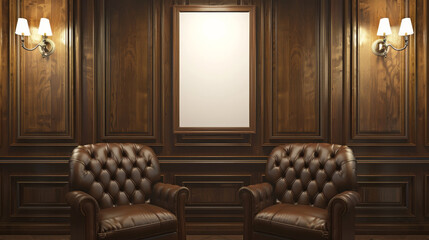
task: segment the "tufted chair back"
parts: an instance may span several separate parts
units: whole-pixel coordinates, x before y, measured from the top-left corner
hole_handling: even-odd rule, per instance
[[[272,152],[268,160],[266,167],[266,176],[269,182],[273,185],[276,198],[283,203],[309,205],[321,208],[326,208],[331,198],[337,194],[347,190],[353,190],[356,185],[355,171],[356,163],[351,149],[345,146],[321,143],[319,144],[289,144],[276,147]]]
[[[143,145],[135,144],[110,144],[101,143],[97,144],[87,145],[75,148],[70,159],[70,178],[71,190],[76,190],[86,192],[96,199],[101,208],[106,208],[115,207],[121,205],[128,205],[144,203],[149,199],[153,186],[160,178],[160,169],[158,159],[151,149]]]

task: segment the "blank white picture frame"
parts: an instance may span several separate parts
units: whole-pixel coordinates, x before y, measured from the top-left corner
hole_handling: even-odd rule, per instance
[[[253,27],[250,9],[234,11],[234,8],[229,11],[210,8],[211,12],[206,9],[202,11],[187,10],[183,5],[176,13],[174,55],[174,82],[175,90],[175,131],[251,131],[253,127],[252,119],[254,103],[254,76],[252,72],[252,43]]]

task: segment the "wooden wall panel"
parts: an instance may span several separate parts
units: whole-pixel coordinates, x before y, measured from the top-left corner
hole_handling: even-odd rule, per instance
[[[68,217],[69,211],[69,207],[66,202],[65,195],[68,191],[68,175],[11,175],[10,177],[11,189],[10,196],[17,201],[11,201],[11,209],[10,218],[31,218]]]
[[[238,195],[238,190],[242,187],[250,184],[251,180],[251,175],[179,175],[175,175],[175,182],[176,184],[188,187],[193,192],[188,202],[188,206],[240,206],[241,204]]]
[[[235,191],[241,186],[264,181],[265,159],[275,145],[285,142],[331,142],[351,145],[358,160],[359,191],[363,200],[357,211],[357,234],[429,234],[428,120],[429,88],[427,81],[428,50],[427,46],[428,4],[426,0],[324,0],[320,1],[242,0],[129,0],[122,1],[74,0],[0,0],[0,137],[0,234],[69,234],[69,221],[63,195],[67,191],[68,157],[75,145],[101,141],[142,142],[152,146],[161,160],[162,182],[183,184],[191,188],[191,201],[186,210],[188,234],[240,234],[242,230],[242,210]],[[257,126],[255,134],[173,134],[172,90],[172,10],[173,5],[256,5],[256,89]],[[25,52],[19,47],[14,30],[18,15],[28,18],[32,27],[37,27],[41,12],[48,14],[54,29],[53,39],[59,48],[49,59],[42,59],[38,52]],[[408,15],[412,18],[415,34],[410,37],[411,46],[404,52],[390,51],[386,60],[375,56],[369,51],[380,17],[390,17],[393,30],[389,40],[399,47],[403,40],[396,35],[401,18]]]
[[[266,92],[265,90],[267,116],[265,126],[266,142],[301,141],[327,141],[327,121],[329,116],[327,103],[328,91],[328,80],[327,76],[328,61],[328,36],[327,32],[329,20],[329,1],[278,1],[266,1],[267,20],[268,28],[266,30],[269,37],[266,42],[265,76]]]
[[[357,217],[364,218],[384,218],[388,219],[397,218],[410,218],[415,217],[415,175],[405,176],[370,175],[358,175],[359,192],[361,196],[361,202],[358,208],[359,213]]]
[[[11,145],[76,145],[77,140],[75,134],[75,113],[74,105],[76,93],[74,80],[73,55],[75,50],[74,45],[73,26],[73,1],[69,0],[56,1],[52,0],[17,0],[10,3],[10,33],[12,39],[10,61],[12,62],[10,70],[11,74],[10,90],[11,114]],[[17,17],[27,18],[32,36],[26,37],[26,46],[34,47],[42,38],[37,33],[40,17],[46,17],[50,19],[53,35],[50,39],[54,41],[56,46],[55,53],[47,58],[43,58],[37,49],[33,52],[27,51],[19,47],[19,37],[14,34],[14,30]]]
[[[352,79],[351,92],[352,98],[351,121],[351,136],[348,141],[348,145],[389,145],[403,143],[399,145],[414,145],[415,141],[415,85],[415,51],[413,38],[411,39],[409,48],[403,52],[390,50],[386,58],[375,56],[371,50],[371,43],[380,37],[376,36],[379,19],[388,15],[391,20],[392,34],[386,39],[395,46],[403,46],[403,38],[397,35],[401,19],[408,16],[415,20],[416,4],[415,0],[379,0],[375,1],[365,0],[354,0],[352,8],[353,33],[352,68]]]
[[[136,0],[118,1],[107,0],[100,2],[99,7],[105,10],[100,14],[99,24],[100,32],[99,40],[101,44],[98,49],[100,69],[99,82],[100,89],[99,94],[100,103],[99,132],[99,140],[119,141],[129,139],[148,142],[160,142],[159,137],[161,124],[160,119],[160,96],[159,91],[160,87],[159,76],[159,16],[156,9],[160,6],[160,1],[140,1]]]

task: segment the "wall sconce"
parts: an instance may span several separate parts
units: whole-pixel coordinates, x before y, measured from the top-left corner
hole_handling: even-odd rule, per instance
[[[394,46],[387,42],[386,36],[392,34],[391,30],[389,20],[388,18],[381,18],[379,24],[378,30],[377,32],[377,36],[383,36],[383,39],[379,39],[373,42],[372,47],[372,51],[375,55],[387,57],[387,52],[388,54],[389,47],[397,51],[401,51],[406,49],[409,44],[409,40],[408,36],[414,34],[412,24],[410,18],[404,18],[402,19],[398,35],[400,36],[404,36],[405,46],[401,48],[395,48]]]
[[[15,34],[20,35],[21,37],[21,45],[25,50],[32,51],[36,49],[38,47],[40,47],[39,50],[42,55],[43,58],[50,56],[55,50],[55,45],[53,41],[47,38],[48,36],[52,36],[52,31],[51,29],[49,20],[46,18],[41,18],[40,21],[38,32],[38,34],[42,35],[42,40],[33,48],[29,48],[25,47],[24,40],[24,36],[30,36],[30,32],[27,20],[24,18],[18,18],[18,22],[17,22]]]

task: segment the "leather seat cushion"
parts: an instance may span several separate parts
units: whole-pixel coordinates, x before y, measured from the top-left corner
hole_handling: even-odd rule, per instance
[[[254,228],[256,232],[268,233],[291,239],[298,239],[302,240],[307,239],[311,240],[324,239],[328,239],[327,223],[328,215],[328,211],[320,208],[307,205],[279,204],[275,204],[275,205],[265,208],[256,215],[254,221]]]
[[[128,205],[102,209],[99,213],[99,231],[98,235],[99,239],[139,239],[165,233],[176,232],[177,226],[177,219],[175,215],[167,210],[150,204],[137,204],[135,205]]]

